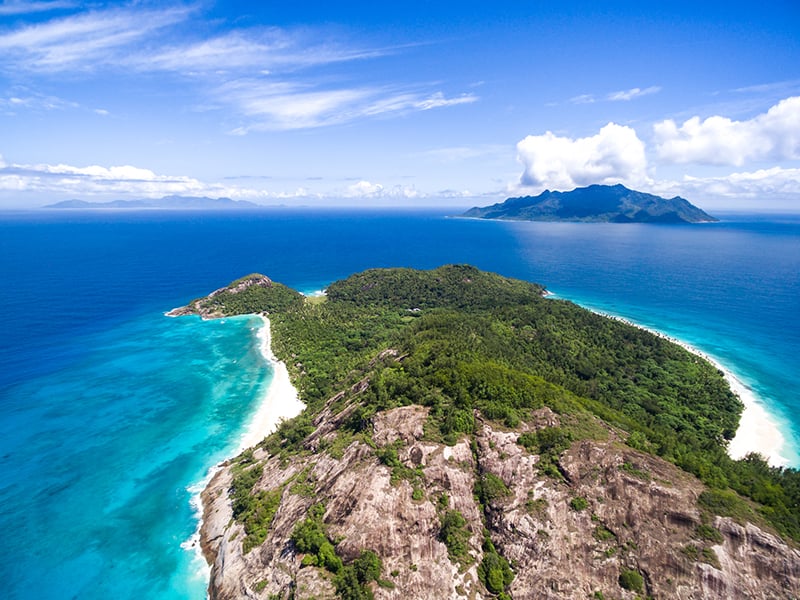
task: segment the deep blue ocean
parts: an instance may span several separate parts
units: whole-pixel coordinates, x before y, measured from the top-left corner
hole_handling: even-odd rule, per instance
[[[206,583],[201,562],[186,545],[197,525],[190,499],[210,467],[234,452],[249,419],[269,384],[271,373],[258,349],[255,319],[247,317],[204,322],[194,317],[168,318],[162,313],[249,273],[260,272],[306,293],[322,289],[331,281],[370,267],[399,266],[431,268],[448,263],[471,263],[484,269],[544,284],[559,297],[624,317],[682,340],[715,357],[748,385],[779,423],[787,442],[783,455],[800,467],[800,215],[724,215],[721,223],[686,226],[491,222],[447,218],[448,210],[374,211],[270,209],[258,212],[214,213],[51,211],[0,214],[0,528],[5,533],[0,568],[4,597],[12,599],[204,599]]]

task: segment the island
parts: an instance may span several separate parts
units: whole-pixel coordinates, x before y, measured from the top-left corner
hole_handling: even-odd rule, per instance
[[[736,431],[742,406],[716,367],[673,342],[624,322],[600,316],[567,301],[547,298],[544,286],[483,272],[469,265],[449,265],[432,270],[372,269],[331,284],[322,298],[308,298],[260,274],[249,275],[171,314],[199,314],[205,318],[252,313],[268,317],[273,352],[285,366],[306,410],[281,424],[259,443],[221,465],[203,493],[202,549],[211,567],[209,598],[317,599],[542,598],[793,598],[800,589],[800,478],[796,470],[771,467],[756,454],[737,461],[729,457],[725,447]]]
[[[488,207],[475,207],[460,215],[471,218],[542,221],[634,223],[694,223],[715,222],[719,220],[679,196],[669,199],[647,193],[631,190],[621,184],[611,186],[605,185],[592,185],[566,192],[546,190],[537,196],[514,197]]]
[[[67,200],[44,206],[47,209],[144,209],[199,210],[238,209],[250,209],[259,208],[259,205],[243,200],[233,200],[225,197],[217,198],[186,196],[171,195],[156,199],[118,200],[103,202],[93,202],[75,199]]]

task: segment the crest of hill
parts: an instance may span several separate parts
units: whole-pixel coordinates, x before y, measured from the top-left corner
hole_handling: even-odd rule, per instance
[[[446,265],[430,271],[421,271],[400,268],[367,270],[331,284],[327,291],[327,296],[331,301],[355,303],[361,305],[395,306],[410,310],[432,308],[488,308],[492,306],[524,305],[543,295],[545,288],[539,285],[484,272],[470,265]]]
[[[470,218],[546,221],[638,223],[690,223],[713,222],[719,220],[679,196],[670,199],[629,189],[621,184],[611,186],[595,185],[564,192],[546,190],[537,196],[516,197],[488,207],[475,207],[461,215]]]
[[[208,296],[191,301],[187,306],[174,309],[168,312],[167,316],[180,316],[196,314],[204,318],[212,318],[264,312],[269,313],[275,311],[286,311],[303,303],[303,296],[298,292],[263,275],[255,273],[239,279],[224,287],[211,292]]]

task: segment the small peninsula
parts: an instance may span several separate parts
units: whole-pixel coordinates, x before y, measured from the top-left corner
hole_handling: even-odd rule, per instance
[[[475,207],[467,211],[461,216],[470,218],[545,221],[633,223],[692,223],[715,222],[719,220],[679,196],[667,199],[654,195],[629,189],[622,184],[612,185],[593,185],[564,192],[546,190],[537,196],[514,197],[488,207]]]
[[[330,284],[324,299],[312,301],[260,274],[249,275],[170,314],[198,314],[206,318],[240,314],[269,314],[273,354],[284,363],[306,409],[251,448],[220,466],[203,493],[202,549],[211,567],[209,595],[212,600],[241,598],[286,599],[496,598],[500,599],[671,598],[795,598],[800,590],[800,477],[796,470],[771,467],[756,454],[734,461],[725,451],[738,426],[742,405],[714,366],[670,341],[626,323],[600,316],[566,301],[546,298],[543,286],[484,272],[468,265],[451,265],[432,270],[372,269]]]

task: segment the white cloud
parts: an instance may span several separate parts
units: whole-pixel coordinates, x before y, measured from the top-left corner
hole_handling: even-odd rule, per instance
[[[202,99],[195,104],[208,107],[209,99],[215,103],[212,108],[231,108],[242,119],[230,132],[239,136],[254,130],[283,130],[319,127],[368,117],[430,110],[475,102],[478,97],[469,93],[449,96],[426,85],[377,86],[362,82],[336,87],[325,73],[299,74],[305,69],[378,57],[397,52],[398,48],[363,49],[326,29],[295,29],[267,28],[233,29],[221,34],[188,33],[195,9],[186,5],[157,11],[130,6],[125,8],[99,9],[0,30],[0,71],[45,75],[55,72],[79,73],[83,76],[95,76],[97,71],[126,69],[128,74],[160,73],[172,78],[165,87],[191,76]]]
[[[19,93],[19,89],[16,95],[9,96],[4,98],[0,97],[0,108],[5,108],[13,112],[21,110],[49,111],[54,110],[63,110],[79,108],[79,104],[65,100],[60,98],[33,93]]]
[[[313,38],[306,32],[297,32],[274,27],[265,29],[235,30],[213,38],[160,48],[150,54],[140,54],[130,61],[142,70],[163,70],[179,72],[185,74],[204,74],[246,70],[269,76],[274,71],[288,71],[322,65],[378,57],[391,52],[386,50],[350,48],[334,41],[326,41],[320,31]]]
[[[581,94],[570,99],[570,102],[574,104],[590,104],[596,102],[596,98],[591,94]]]
[[[569,102],[573,104],[590,104],[598,102],[599,100],[612,101],[629,101],[643,96],[657,93],[661,90],[661,86],[651,86],[643,89],[637,87],[626,90],[622,90],[609,93],[599,99],[593,94],[583,94],[570,98]]]
[[[427,110],[474,102],[478,98],[469,94],[447,99],[441,92],[425,95],[414,92],[394,92],[380,88],[363,87],[359,88],[320,90],[311,86],[285,82],[275,83],[259,79],[242,79],[220,86],[215,95],[219,102],[233,105],[238,112],[250,118],[250,122],[230,131],[235,135],[243,135],[251,131],[285,130],[320,127],[349,122],[360,118]]]
[[[473,146],[459,146],[438,148],[425,151],[416,155],[427,160],[433,160],[443,163],[455,163],[462,162],[474,159],[507,159],[511,151],[511,147],[506,145],[494,144],[485,144]]]
[[[142,197],[158,197],[170,194],[193,194],[214,192],[209,186],[193,178],[182,176],[170,176],[160,175],[150,170],[127,165],[106,167],[95,165],[80,167],[62,164],[52,165],[43,164],[31,165],[6,164],[0,161],[0,190],[9,190],[77,197],[115,194],[120,195],[134,195]]]
[[[517,144],[518,160],[525,166],[519,182],[524,186],[541,190],[546,188],[564,190],[596,183],[609,184],[622,182],[633,186],[647,181],[647,162],[644,145],[632,128],[609,122],[594,136],[575,139],[557,136],[549,131],[542,135],[526,137]]]
[[[657,193],[673,195],[681,195],[689,198],[700,197],[714,199],[769,200],[770,202],[792,200],[795,207],[800,205],[800,168],[789,168],[774,167],[750,172],[736,172],[724,176],[708,177],[698,177],[687,175],[680,181],[659,181],[652,186]],[[756,207],[751,202],[750,207]]]
[[[351,198],[354,197],[372,197],[379,196],[384,191],[384,187],[381,184],[368,182],[368,181],[363,180],[347,187],[343,195],[345,197]]]
[[[626,90],[618,91],[610,93],[607,95],[606,99],[610,101],[628,101],[640,97],[657,93],[662,89],[658,86],[651,86],[643,89],[637,87]]]
[[[157,30],[184,20],[189,12],[185,9],[147,10],[115,10],[110,10],[80,14],[22,27],[0,34],[0,56],[8,69],[13,66],[23,69],[51,71],[70,69],[92,69],[100,65],[120,64],[123,49],[150,35]]]
[[[745,121],[736,121],[720,116],[709,117],[701,121],[698,115],[684,122],[680,127],[672,120],[666,120],[654,125],[656,146],[659,157],[667,162],[741,166],[750,161],[800,159],[800,97],[789,97],[772,106],[767,112]]]
[[[7,0],[0,5],[0,15],[8,15],[29,14],[69,8],[75,7],[75,2],[57,0],[47,1],[33,1],[11,0]]]

